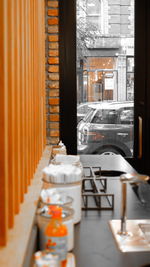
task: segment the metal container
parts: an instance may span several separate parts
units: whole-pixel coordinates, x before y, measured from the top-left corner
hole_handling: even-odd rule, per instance
[[[38,209],[37,212],[37,222],[39,230],[39,244],[40,250],[44,250],[47,248],[45,247],[47,240],[47,238],[45,234],[45,230],[51,218],[51,216],[48,212],[48,206],[43,206],[43,207]],[[67,227],[68,231],[67,246],[67,251],[71,251],[74,247],[74,227],[73,218],[74,210],[70,208],[63,206],[62,215],[62,223],[64,223]],[[50,205],[52,205],[51,203]]]

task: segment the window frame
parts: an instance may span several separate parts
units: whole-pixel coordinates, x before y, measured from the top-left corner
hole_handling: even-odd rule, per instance
[[[135,168],[139,171],[149,174],[150,172],[150,166],[149,162],[150,154],[150,109],[148,108],[150,105],[150,63],[150,49],[148,48],[150,45],[150,1],[146,0],[140,1],[136,0],[135,3],[135,73],[134,86],[135,90],[134,99],[135,103],[134,114],[134,131],[136,135],[134,139],[134,155],[133,159],[127,159],[132,165]],[[59,0],[60,19],[59,23],[60,29],[60,45],[59,49],[60,53],[60,137],[66,145],[68,153],[77,154],[77,145],[76,122],[77,124],[76,111],[76,71],[76,0]],[[142,123],[141,127],[142,131],[142,139],[141,143],[142,149],[142,158],[139,154],[140,145],[139,138],[139,118],[142,117]]]
[[[76,86],[76,0],[69,1],[71,0],[60,0],[59,3],[59,45],[60,65],[59,63],[60,69],[60,139],[65,143],[67,150],[67,154],[77,154],[77,135],[76,131],[77,119],[77,110],[76,101],[77,97]]]

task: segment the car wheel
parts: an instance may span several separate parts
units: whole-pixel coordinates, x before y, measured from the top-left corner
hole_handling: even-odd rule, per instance
[[[105,147],[107,148],[103,148],[99,149],[98,154],[101,155],[114,155],[119,154],[123,156],[125,156],[125,154],[123,152],[111,147]]]

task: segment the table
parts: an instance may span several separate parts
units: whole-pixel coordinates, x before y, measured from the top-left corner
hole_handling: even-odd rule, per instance
[[[120,219],[120,215],[121,191],[121,187],[119,177],[108,177],[108,191],[114,193],[115,197],[114,211],[103,210],[99,211],[82,211],[82,218],[81,222],[75,225],[75,247],[73,251],[75,255],[76,259],[76,266],[79,267],[142,267],[149,263],[150,267],[150,252],[128,253],[121,253],[118,249],[116,245],[110,229],[108,224],[109,220],[114,219]],[[128,172],[135,172],[131,165],[120,155],[105,156],[95,155],[81,155],[80,158],[83,165],[84,166],[90,165],[95,166],[101,166],[102,169],[109,170],[114,170]],[[150,204],[145,207],[141,203],[132,189],[131,185],[127,185],[127,190],[128,202],[127,217],[131,219],[150,219]]]

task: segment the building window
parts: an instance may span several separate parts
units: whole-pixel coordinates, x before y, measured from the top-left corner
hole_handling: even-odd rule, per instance
[[[126,83],[127,89],[127,100],[134,100],[134,57],[130,56],[128,56],[127,59],[127,79]]]
[[[88,23],[90,23],[97,27],[99,29],[101,29],[101,1],[99,0],[87,0],[87,18],[86,18]]]

